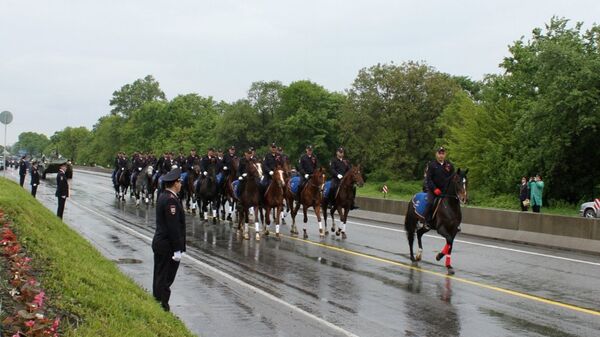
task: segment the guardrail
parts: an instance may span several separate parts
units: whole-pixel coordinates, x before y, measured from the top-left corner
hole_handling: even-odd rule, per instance
[[[574,217],[527,212],[470,207],[462,207],[463,219],[463,223],[471,225],[490,227],[498,229],[529,232],[574,238],[593,240],[600,240],[600,219],[591,219],[580,217]],[[362,210],[400,215],[405,215],[408,205],[408,201],[402,201],[381,199],[364,197],[356,197],[356,203]]]

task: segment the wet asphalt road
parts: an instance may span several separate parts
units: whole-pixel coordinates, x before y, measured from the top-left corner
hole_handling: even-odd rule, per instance
[[[405,235],[401,226],[356,219],[348,222],[348,239],[343,241],[332,235],[320,240],[314,215],[309,217],[309,240],[295,239],[288,235],[290,225],[282,226],[283,239],[266,238],[259,242],[240,240],[229,223],[208,224],[188,215],[188,251],[175,281],[171,303],[172,310],[193,331],[204,336],[334,336],[347,335],[370,336],[600,336],[600,256],[515,244],[460,235],[453,251],[454,277],[446,277],[443,262],[435,262],[434,255],[445,243],[435,235],[424,237],[424,258],[417,268],[410,264]],[[108,174],[77,171],[71,183],[72,196],[67,202],[64,221],[89,240],[107,257],[117,262],[122,270],[144,288],[150,289],[152,280],[152,255],[150,244],[154,226],[154,208],[136,207],[132,199],[122,204],[116,201]],[[54,174],[38,189],[38,199],[52,210],[56,207]],[[9,173],[16,179],[15,172],[9,169]]]

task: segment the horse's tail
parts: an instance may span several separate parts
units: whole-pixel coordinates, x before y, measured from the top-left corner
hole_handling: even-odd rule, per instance
[[[405,221],[404,225],[406,233],[409,238],[413,236],[416,229],[417,221],[417,219],[415,215],[415,211],[414,206],[412,200],[411,200],[408,205],[407,210],[405,217]]]

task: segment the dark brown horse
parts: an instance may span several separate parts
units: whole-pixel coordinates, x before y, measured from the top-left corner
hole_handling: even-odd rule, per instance
[[[271,222],[271,211],[274,210],[274,220],[276,227],[276,237],[279,238],[280,234],[280,222],[281,214],[283,209],[286,189],[286,186],[283,168],[278,165],[275,169],[271,181],[264,194],[262,201],[262,207],[265,211],[266,221],[265,235],[269,234],[269,229]]]
[[[468,169],[464,171],[458,170],[449,179],[445,192],[441,197],[439,204],[434,204],[434,210],[433,227],[437,228],[437,232],[446,239],[446,243],[441,252],[437,253],[436,260],[439,261],[445,256],[446,257],[445,264],[449,275],[454,274],[454,270],[451,264],[451,255],[454,239],[458,232],[458,228],[462,220],[461,208],[460,205],[467,202],[467,177]],[[422,236],[430,230],[426,227],[417,228],[418,222],[423,220],[416,214],[412,199],[409,204],[405,220],[405,225],[410,251],[410,258],[412,262],[421,261],[423,248],[422,243]],[[416,257],[413,252],[413,245],[415,233],[416,232],[419,248]]]
[[[243,237],[247,241],[249,238],[248,225],[251,207],[254,211],[255,231],[256,240],[261,240],[260,231],[259,212],[263,211],[259,208],[260,198],[259,178],[260,176],[256,164],[252,163],[247,163],[247,175],[242,182],[245,186],[238,186],[242,189],[237,207],[238,207],[238,231],[242,230],[242,222],[244,222]]]
[[[320,169],[315,171],[309,178],[300,192],[300,194],[295,206],[292,210],[292,222],[291,235],[298,235],[298,231],[296,226],[295,219],[299,209],[302,205],[304,218],[303,219],[304,224],[308,223],[307,208],[313,207],[315,213],[319,224],[319,228],[322,229],[321,212],[321,207],[323,196],[323,189],[325,181],[325,170],[322,166]],[[305,226],[303,229],[303,238],[307,240],[308,236]]]
[[[234,211],[237,200],[233,190],[233,183],[237,178],[237,172],[239,164],[239,159],[235,157],[232,161],[232,167],[228,167],[228,174],[225,178],[225,183],[223,193],[223,208],[225,208],[225,201],[228,205],[227,212],[227,220],[233,222],[232,215]]]
[[[347,217],[353,203],[355,185],[362,187],[364,183],[360,165],[352,167],[343,177],[340,181],[337,191],[331,191],[331,193],[335,193],[333,200],[333,205],[328,204],[331,202],[331,198],[324,198],[323,203],[323,208],[325,227],[325,233],[327,230],[327,209],[331,206],[331,211],[332,224],[331,231],[336,233],[338,237],[341,233],[342,239],[347,239],[346,226]],[[336,229],[334,214],[337,209],[342,225]]]

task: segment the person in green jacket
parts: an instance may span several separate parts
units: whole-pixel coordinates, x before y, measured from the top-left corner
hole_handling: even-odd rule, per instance
[[[539,174],[529,181],[530,197],[530,203],[532,207],[533,212],[539,213],[542,205],[542,196],[544,185],[544,181],[543,183],[542,178]]]

